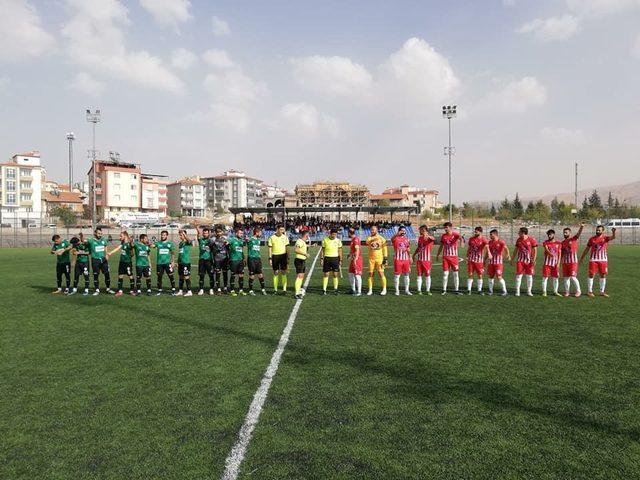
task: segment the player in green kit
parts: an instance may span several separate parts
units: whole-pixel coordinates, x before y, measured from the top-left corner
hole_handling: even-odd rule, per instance
[[[134,248],[136,268],[136,278],[137,294],[141,296],[142,277],[145,278],[147,290],[147,295],[151,295],[151,271],[149,259],[150,258],[151,250],[148,237],[145,233],[139,236],[139,241],[134,242]]]
[[[183,296],[188,297],[193,295],[191,288],[191,281],[190,277],[191,273],[191,253],[192,241],[188,238],[186,230],[182,229],[179,232],[180,242],[179,244],[178,259],[179,289],[176,296]],[[183,288],[186,282],[186,290],[183,295]]]
[[[116,293],[110,288],[110,273],[107,252],[107,240],[103,237],[101,228],[96,228],[94,232],[94,237],[87,240],[87,243],[89,247],[94,287],[95,289],[94,296],[99,295],[99,276],[101,272],[104,276],[106,289],[107,293],[112,294]]]
[[[175,295],[175,281],[173,268],[175,259],[174,254],[174,244],[168,238],[168,231],[164,229],[161,233],[160,241],[155,242],[153,246],[157,251],[157,256],[156,267],[158,296],[162,295],[162,282],[164,273],[166,273],[170,280],[172,295]]]
[[[71,253],[75,258],[73,288],[69,293],[69,295],[73,295],[77,293],[77,290],[80,276],[83,275],[85,288],[84,289],[83,295],[89,295],[89,249],[88,245],[84,240],[84,234],[79,233],[78,237],[74,237],[70,240],[72,247]]]
[[[253,282],[257,274],[261,287],[261,292],[263,295],[267,295],[264,278],[263,271],[261,253],[261,244],[262,230],[258,227],[253,228],[253,236],[247,240],[248,252],[249,291],[249,295],[255,295],[253,288]]]
[[[204,289],[205,275],[208,275],[210,288],[209,293],[210,295],[214,295],[214,287],[215,283],[212,258],[210,242],[211,244],[210,232],[210,228],[198,226],[197,229],[197,238],[199,250],[198,268],[199,284],[198,296],[204,295]]]
[[[243,289],[244,285],[244,248],[245,242],[243,229],[239,228],[235,228],[235,235],[228,240],[229,251],[230,269],[231,276],[230,281],[230,294],[233,296],[242,295],[246,295]],[[235,291],[235,277],[238,276],[238,292]]]
[[[123,284],[125,275],[129,278],[130,294],[135,295],[135,281],[133,267],[133,240],[126,231],[120,232],[120,245],[107,254],[110,256],[119,251],[121,251],[118,268],[118,289],[115,297],[119,297],[123,295]]]
[[[53,245],[50,253],[56,256],[56,271],[57,289],[51,293],[57,294],[62,293],[62,277],[65,276],[66,282],[65,294],[69,292],[71,285],[70,275],[71,265],[70,252],[73,247],[71,245],[67,240],[63,240],[57,233],[52,238]]]

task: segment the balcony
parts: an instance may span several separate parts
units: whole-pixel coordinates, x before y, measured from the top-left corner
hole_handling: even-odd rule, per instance
[[[33,201],[31,200],[21,200],[20,202],[20,206],[23,207],[29,207],[33,206]]]

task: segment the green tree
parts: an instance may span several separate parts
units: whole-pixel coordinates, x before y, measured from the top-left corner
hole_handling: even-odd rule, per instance
[[[72,209],[66,206],[57,206],[51,210],[51,215],[58,217],[59,220],[62,221],[65,226],[69,226],[74,225],[77,221],[78,216]]]
[[[512,213],[514,218],[522,218],[524,212],[524,208],[517,192],[516,195],[512,204]]]
[[[494,203],[492,203],[491,206],[489,213],[490,217],[495,218],[497,214],[497,211]]]
[[[594,190],[588,199],[588,205],[590,208],[597,209],[603,209],[603,207],[601,199],[597,191],[598,190]]]

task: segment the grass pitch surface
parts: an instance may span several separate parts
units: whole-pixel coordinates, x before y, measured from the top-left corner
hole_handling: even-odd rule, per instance
[[[640,248],[611,247],[609,299],[439,296],[441,273],[434,267],[434,297],[319,297],[321,276],[318,264],[241,470],[241,478],[279,479],[360,478],[550,478],[639,478],[640,472],[640,329],[637,294]],[[50,295],[54,285],[54,258],[43,250],[0,250],[0,478],[194,478],[218,478],[293,305],[293,297],[91,297]],[[507,284],[513,286],[513,271],[507,268]]]

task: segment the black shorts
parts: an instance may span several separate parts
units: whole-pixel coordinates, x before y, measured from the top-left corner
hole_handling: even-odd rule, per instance
[[[178,266],[179,275],[182,277],[189,277],[191,274],[191,263],[187,263],[183,264],[181,262]]]
[[[287,270],[288,266],[288,255],[285,253],[286,254],[272,255],[272,267],[274,271],[280,271]]]
[[[198,266],[198,271],[199,275],[203,275],[212,273],[213,270],[212,265],[212,261],[209,259],[199,259]]]
[[[105,275],[109,273],[109,266],[108,262],[106,258],[100,259],[91,258],[91,268],[93,273],[101,273],[105,274]]]
[[[160,264],[156,266],[156,271],[158,275],[162,275],[166,272],[168,276],[173,275],[174,270],[172,264]]]
[[[56,274],[58,275],[69,274],[71,270],[71,266],[70,263],[56,263]]]
[[[225,271],[229,270],[229,260],[228,258],[225,258],[221,259],[214,259],[213,265],[214,271]]]
[[[258,275],[263,273],[262,261],[261,258],[257,258],[249,257],[248,260],[248,267],[249,275]]]
[[[294,264],[296,272],[296,274],[302,274],[306,272],[306,260],[304,259],[295,258],[294,260]]]
[[[128,276],[129,277],[133,276],[133,267],[131,263],[121,262],[119,262],[118,269],[118,275]]]
[[[244,273],[244,260],[239,260],[235,261],[230,261],[230,270],[232,274],[236,274],[239,275]]]
[[[80,276],[89,275],[89,263],[76,262],[74,269],[74,277],[79,278]]]
[[[151,267],[149,266],[136,266],[136,275],[138,278],[142,277],[149,278],[151,273]]]
[[[338,272],[340,269],[340,258],[338,257],[325,257],[323,261],[323,273],[332,272]]]

